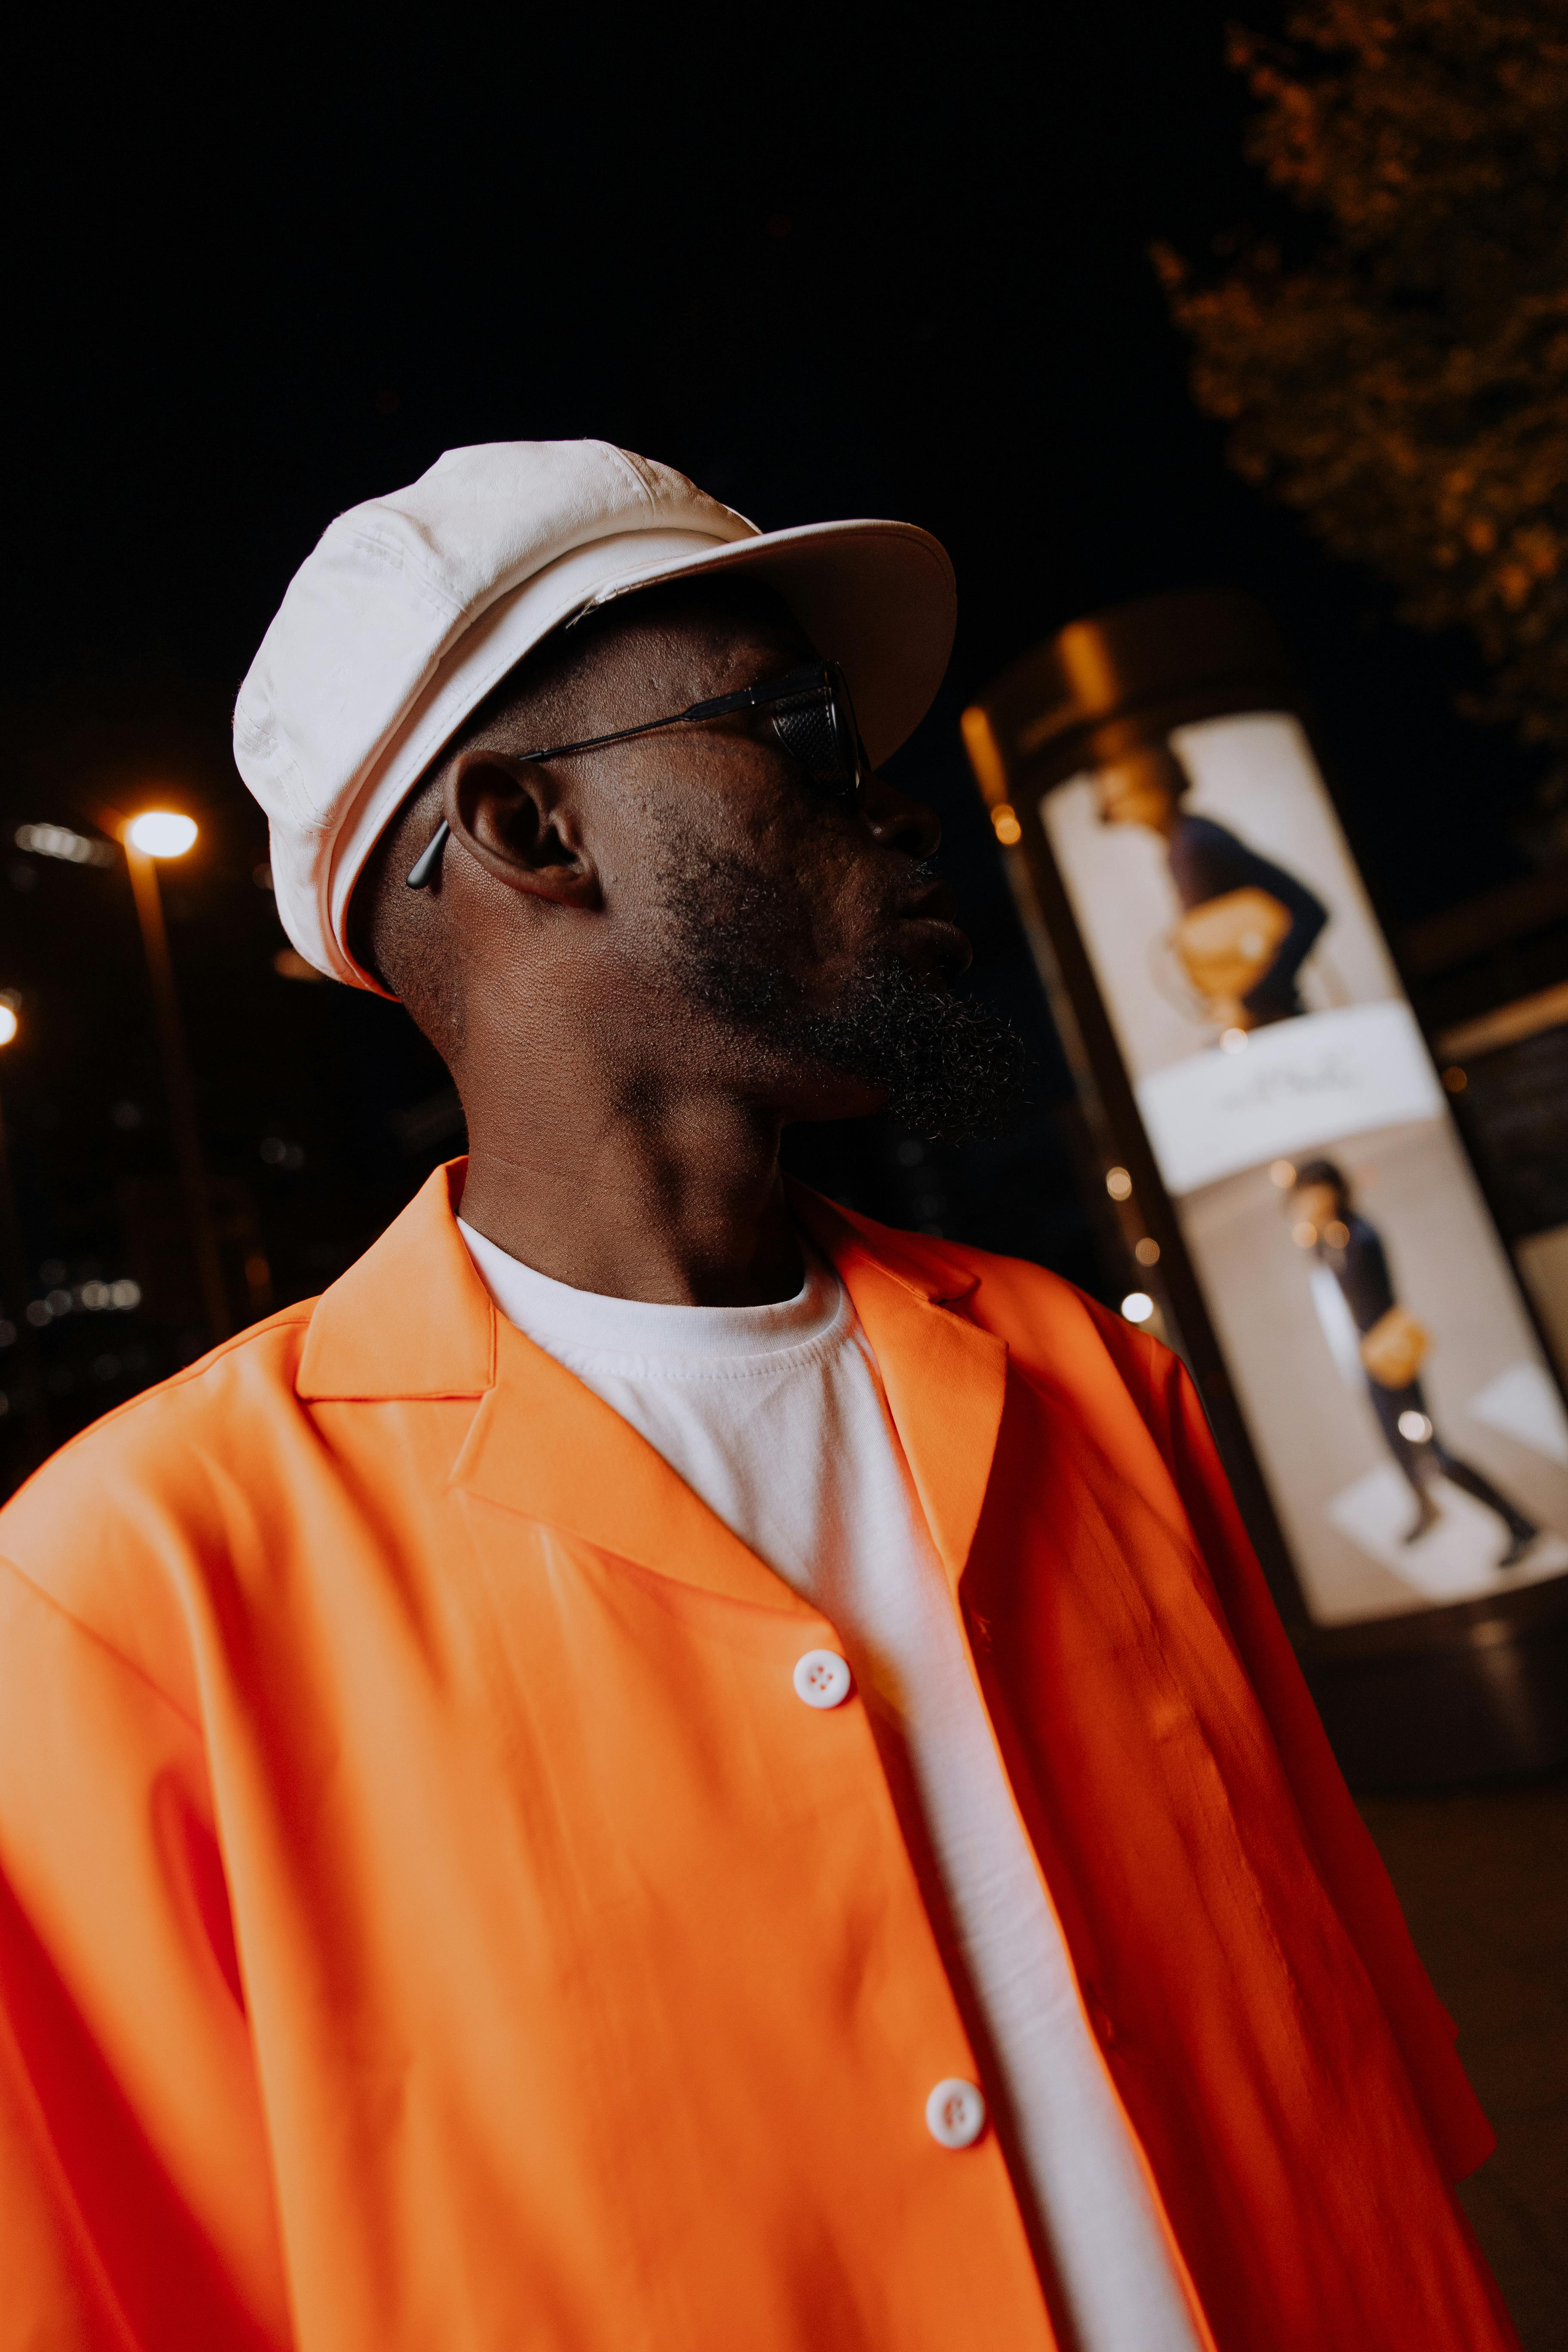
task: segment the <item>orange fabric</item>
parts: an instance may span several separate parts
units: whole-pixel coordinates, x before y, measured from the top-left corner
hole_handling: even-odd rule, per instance
[[[322,1300],[279,1315],[84,1433],[0,1513],[0,2346],[79,2348],[662,2352],[1049,2352],[1047,2312],[997,2143],[943,2151],[922,2122],[931,2084],[975,2071],[862,1707],[803,1708],[790,1670],[834,1631],[719,1523],[632,1429],[496,1316],[456,1233],[446,1171]],[[1516,2343],[1445,2184],[1490,2146],[1385,1879],[1334,1769],[1178,1367],[1041,1270],[874,1228],[805,1196],[799,1205],[845,1279],[868,1334],[1096,2027],[1219,2352],[1321,2352],[1323,2346],[1483,2352]]]

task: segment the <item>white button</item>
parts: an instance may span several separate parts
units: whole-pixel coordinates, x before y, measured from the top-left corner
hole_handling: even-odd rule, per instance
[[[932,2137],[942,2147],[956,2150],[973,2146],[984,2131],[987,2114],[981,2090],[963,2078],[948,2078],[937,2083],[927,2099],[925,2113],[927,2126]]]
[[[813,1708],[826,1709],[837,1706],[848,1696],[851,1686],[851,1674],[846,1660],[837,1653],[820,1649],[805,1653],[796,1663],[793,1675],[794,1688],[800,1698]]]

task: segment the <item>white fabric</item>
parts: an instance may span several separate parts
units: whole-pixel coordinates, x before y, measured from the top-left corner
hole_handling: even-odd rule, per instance
[[[501,1313],[631,1423],[745,1543],[834,1624],[859,1685],[873,1689],[899,1725],[930,1844],[954,1922],[971,1991],[985,2021],[1016,2118],[1027,2184],[1081,2352],[1196,2352],[1196,2339],[1137,2158],[1084,2017],[1070,1962],[1015,1804],[941,1562],[930,1539],[865,1334],[832,1268],[812,1257],[802,1294],[783,1305],[737,1309],[657,1306],[579,1291],[542,1276],[458,1221],[476,1265]]]
[[[233,727],[238,772],[269,817],[272,874],[279,915],[299,952],[332,977],[385,993],[349,954],[345,933],[348,898],[375,841],[446,742],[510,667],[561,624],[629,591],[694,572],[744,568],[779,590],[821,651],[846,667],[868,751],[879,761],[912,730],[936,692],[952,647],[956,604],[951,564],[937,541],[910,525],[868,520],[820,524],[767,534],[669,468],[598,441],[496,443],[446,452],[416,483],[339,515],[295,575],[239,691]]]

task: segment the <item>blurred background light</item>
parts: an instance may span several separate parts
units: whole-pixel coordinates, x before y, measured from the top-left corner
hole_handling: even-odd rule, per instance
[[[147,810],[135,816],[127,826],[125,838],[132,847],[153,858],[173,858],[185,855],[197,838],[198,828],[195,821],[183,813],[163,810]]]
[[[12,838],[16,846],[23,851],[79,865],[102,866],[113,863],[115,853],[110,843],[87,836],[57,824],[23,824],[14,828]]]

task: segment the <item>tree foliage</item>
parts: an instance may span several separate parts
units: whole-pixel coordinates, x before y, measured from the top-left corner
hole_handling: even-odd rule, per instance
[[[1397,587],[1403,615],[1426,628],[1468,625],[1493,671],[1481,715],[1513,720],[1526,740],[1552,745],[1568,780],[1568,0],[1306,0],[1279,42],[1233,27],[1228,52],[1258,101],[1248,154],[1308,216],[1302,258],[1256,235],[1238,245],[1222,274],[1201,275],[1165,247],[1154,254],[1174,316],[1194,344],[1193,389],[1202,409],[1231,425],[1229,453],[1237,471],[1295,507],[1334,551],[1373,566]]]

